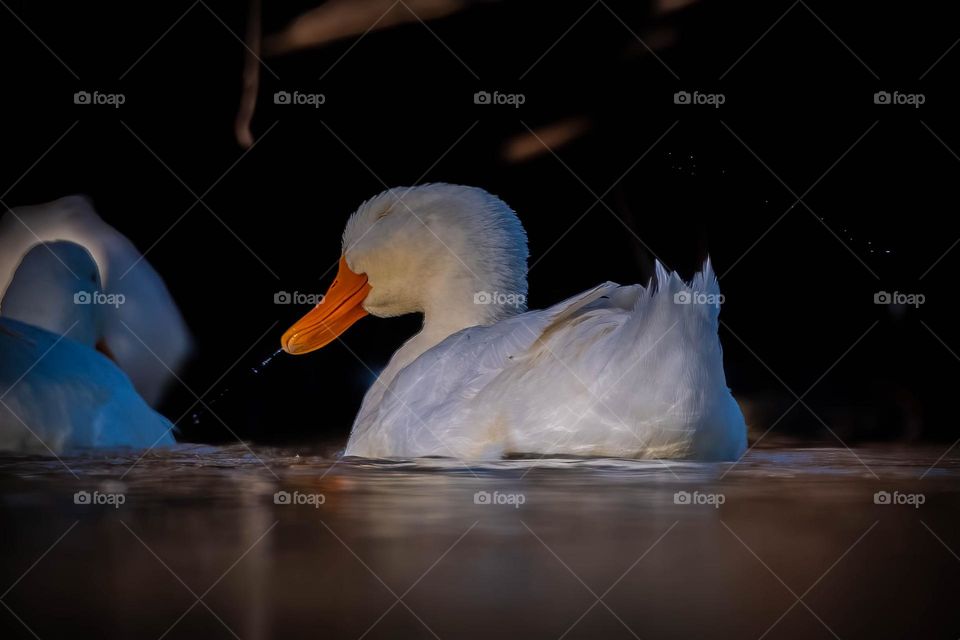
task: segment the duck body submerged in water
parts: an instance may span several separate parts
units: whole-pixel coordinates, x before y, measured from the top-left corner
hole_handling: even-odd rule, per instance
[[[89,251],[76,243],[62,241],[37,244],[24,255],[0,302],[0,451],[47,454],[82,448],[111,447],[141,448],[174,445],[173,424],[148,406],[130,380],[108,355],[97,351],[96,346],[103,343],[104,313],[111,309],[102,290],[98,267]]]
[[[445,456],[466,459],[490,459],[519,454],[732,460],[744,453],[747,433],[742,413],[726,385],[718,334],[719,287],[710,263],[687,284],[657,263],[655,280],[646,286],[605,283],[544,310],[526,311],[527,240],[518,216],[503,201],[479,188],[442,184],[391,189],[363,203],[346,224],[338,275],[323,301],[283,334],[282,345],[287,352],[300,355],[327,345],[366,314],[385,317],[422,312],[424,328],[397,351],[365,396],[345,450],[346,455],[369,457]]]

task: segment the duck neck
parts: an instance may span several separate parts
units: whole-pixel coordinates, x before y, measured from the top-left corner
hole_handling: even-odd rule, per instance
[[[525,310],[525,305],[505,304],[487,287],[477,285],[474,280],[463,279],[459,282],[449,280],[445,285],[430,287],[431,295],[425,299],[422,310],[424,318],[421,330],[396,351],[365,396],[362,406],[354,425],[354,435],[366,432],[376,415],[376,411],[390,384],[401,371],[427,351],[459,331],[476,326],[492,324],[507,317],[521,313]],[[521,299],[525,302],[525,290]]]
[[[397,351],[377,380],[377,386],[388,386],[397,373],[424,353],[450,336],[464,329],[476,326],[489,325],[524,311],[524,304],[504,303],[503,294],[487,290],[470,282],[450,282],[444,286],[432,288],[432,294],[424,301],[423,310],[424,319],[422,329]]]

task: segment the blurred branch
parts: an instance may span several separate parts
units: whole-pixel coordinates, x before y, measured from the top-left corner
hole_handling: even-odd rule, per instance
[[[284,30],[265,38],[264,47],[266,55],[277,55],[317,46],[334,41],[421,20],[425,21],[449,16],[472,4],[474,0],[331,0],[316,8],[308,11],[296,18]]]
[[[246,39],[247,48],[244,61],[242,88],[239,108],[235,122],[235,133],[238,143],[245,148],[251,147],[254,141],[253,135],[250,128],[256,105],[259,84],[260,66],[261,32],[261,0],[250,0]]]
[[[505,160],[510,163],[518,163],[530,160],[546,153],[551,149],[557,149],[584,135],[592,126],[590,120],[585,117],[571,117],[536,129],[533,133],[525,132],[517,135],[507,140],[503,147],[502,153]]]

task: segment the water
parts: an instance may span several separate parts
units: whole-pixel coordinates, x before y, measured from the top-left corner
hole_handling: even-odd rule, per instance
[[[283,349],[280,348],[265,356],[254,364],[234,375],[234,379],[242,380],[242,387],[246,388],[255,383],[256,377],[262,374],[272,363],[277,356],[283,353]],[[216,404],[226,397],[230,397],[232,387],[223,385],[219,391],[210,401],[206,403],[204,408],[190,413],[190,417],[191,423],[195,426],[202,426],[204,423],[204,419],[210,420],[207,416],[211,406]]]
[[[775,448],[753,451],[740,465],[568,459],[510,460],[468,467],[454,460],[338,461],[335,448],[291,449],[236,446],[222,448],[183,446],[167,452],[95,454],[62,458],[0,457],[0,510],[4,543],[0,572],[0,632],[3,638],[244,638],[571,638],[958,638],[960,626],[956,595],[960,589],[960,460],[942,447],[857,449]],[[105,504],[75,504],[78,490],[94,496]],[[878,490],[905,504],[875,504]]]

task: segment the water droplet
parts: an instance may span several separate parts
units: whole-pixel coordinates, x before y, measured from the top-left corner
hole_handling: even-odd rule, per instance
[[[281,347],[273,353],[268,356],[263,360],[258,365],[251,367],[251,371],[255,374],[259,374],[263,368],[264,368],[278,355],[283,351]]]

